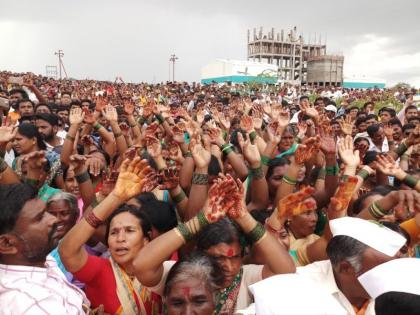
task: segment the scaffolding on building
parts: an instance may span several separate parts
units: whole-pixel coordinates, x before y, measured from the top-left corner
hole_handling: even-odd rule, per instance
[[[299,35],[296,27],[286,33],[284,30],[276,33],[273,27],[269,33],[264,33],[263,28],[258,29],[254,28],[251,38],[251,31],[248,29],[248,56],[248,60],[262,62],[277,65],[279,73],[278,76],[281,81],[303,84],[307,84],[308,72],[308,60],[313,57],[327,56],[326,46],[326,42],[322,43],[322,36],[315,37],[314,43],[306,43],[302,35]]]

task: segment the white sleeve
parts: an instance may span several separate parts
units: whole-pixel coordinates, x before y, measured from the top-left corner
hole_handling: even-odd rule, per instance
[[[163,296],[164,289],[167,277],[169,272],[173,266],[176,262],[174,261],[167,261],[163,262],[163,268],[164,268],[163,272],[162,277],[158,284],[152,287],[147,287],[149,290],[161,296]]]

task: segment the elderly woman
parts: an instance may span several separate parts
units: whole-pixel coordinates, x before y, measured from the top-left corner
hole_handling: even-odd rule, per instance
[[[160,294],[164,293],[164,284],[170,270],[175,262],[166,261],[169,256],[197,234],[198,238],[197,246],[199,250],[211,256],[216,259],[223,271],[224,279],[222,287],[219,291],[218,299],[215,308],[215,314],[232,314],[236,311],[245,308],[253,301],[249,293],[248,286],[272,275],[283,273],[291,273],[295,271],[295,267],[284,246],[271,235],[258,223],[252,218],[243,202],[243,189],[241,183],[237,184],[232,178],[220,179],[210,188],[207,201],[202,211],[189,221],[158,237],[144,247],[133,261],[134,271],[140,282],[149,287],[154,292]],[[245,250],[242,233],[246,235],[256,251],[264,258],[263,265],[243,265]],[[228,219],[222,219],[226,213],[232,218],[239,227],[241,231]]]
[[[188,314],[213,315],[216,306],[218,290],[222,287],[223,281],[223,272],[215,260],[208,256],[197,252],[176,263],[169,272],[166,281],[163,297],[166,310],[168,315]]]

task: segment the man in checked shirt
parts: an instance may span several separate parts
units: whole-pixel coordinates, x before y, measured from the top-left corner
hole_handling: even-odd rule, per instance
[[[56,233],[56,218],[47,212],[45,204],[42,200],[38,199],[36,191],[28,184],[0,185],[0,314],[11,314],[16,315],[25,314],[85,314],[90,305],[83,292],[67,281],[64,275],[57,266],[54,259],[47,254],[57,246],[58,240]]]

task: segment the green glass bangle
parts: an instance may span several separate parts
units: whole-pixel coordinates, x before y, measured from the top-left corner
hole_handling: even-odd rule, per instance
[[[190,151],[186,152],[183,156],[186,158],[187,157],[192,157],[192,153]]]
[[[268,166],[270,159],[269,157],[262,155],[261,158],[261,163],[264,165]]]
[[[141,127],[146,121],[146,120],[142,115],[138,120],[138,123]]]
[[[156,119],[158,120],[161,125],[165,120],[161,114],[157,114],[156,116],[155,114]]]
[[[226,140],[228,135],[229,134],[225,131],[222,132],[223,138],[226,142]]]
[[[410,188],[414,188],[417,184],[419,180],[415,177],[410,175],[408,175],[403,179],[403,183],[410,187]]]
[[[288,184],[291,185],[295,185],[297,184],[297,180],[289,177],[285,175],[282,177],[282,181],[283,181]]]
[[[208,220],[206,219],[205,215],[201,210],[197,215],[198,223],[199,221],[200,228],[203,228],[209,224]]]
[[[187,242],[192,239],[192,234],[190,233],[185,225],[186,224],[181,223],[179,224],[178,224],[177,228],[180,233],[186,242]]]
[[[173,201],[177,204],[184,200],[186,197],[186,195],[184,191],[182,189],[181,192],[175,196],[173,197]]]
[[[134,124],[129,124],[130,129],[131,128],[135,128],[137,125],[137,123],[132,123]]]
[[[369,172],[363,169],[361,169],[358,173],[357,175],[363,178],[363,180],[367,180],[365,179],[369,177]]]
[[[326,166],[325,168],[326,172],[326,176],[338,176],[339,172],[339,169],[337,165],[333,166]]]
[[[262,224],[258,222],[254,228],[247,234],[247,237],[252,244],[254,244],[260,240],[264,235],[266,232],[266,231]]]
[[[92,127],[97,131],[104,126],[100,125],[102,124],[97,123]]]
[[[402,142],[398,147],[396,151],[397,155],[400,156],[404,154],[407,150],[408,148],[405,142]]]
[[[349,175],[342,175],[340,179],[341,182],[347,182]]]
[[[250,174],[253,179],[260,179],[264,178],[264,173],[261,166],[257,168],[251,168],[250,170]]]
[[[233,152],[233,151],[232,147],[229,147],[225,149],[224,148],[223,152],[226,156],[232,152]]]
[[[90,177],[87,171],[85,171],[85,172],[78,175],[75,175],[76,182],[80,184],[85,182],[89,180],[90,178]]]
[[[254,131],[252,131],[249,135],[251,142],[252,144],[257,136],[257,133]]]

